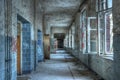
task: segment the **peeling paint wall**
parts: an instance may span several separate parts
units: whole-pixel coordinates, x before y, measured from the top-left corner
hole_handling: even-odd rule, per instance
[[[5,4],[4,6],[4,0],[0,0],[0,80],[4,80],[5,76],[5,71],[4,73],[5,68],[4,64],[5,66],[5,59],[4,61],[5,55],[5,48],[4,50],[5,45],[4,47],[5,41],[4,43],[5,40],[5,36],[4,35],[5,31],[4,33],[5,28],[4,30],[5,23],[4,25],[5,21],[5,16],[4,11],[5,13],[5,6],[4,8]]]
[[[34,9],[35,13],[34,16],[35,18],[35,22],[34,20],[35,24],[35,28],[34,28],[36,32],[38,31],[38,29],[43,33],[44,28],[42,26],[46,27],[44,25],[44,21],[43,17],[44,19],[43,12],[44,14],[43,7],[43,1],[41,0],[35,0],[35,11]],[[35,39],[37,39],[37,33],[35,35]]]
[[[30,54],[33,54],[31,58],[35,58],[34,57],[35,51],[35,45],[34,47],[35,43],[36,45],[35,40],[37,40],[37,37],[34,37],[35,33],[38,33],[36,32],[38,31],[34,31],[34,25],[35,26],[39,26],[37,27],[35,29],[37,30],[37,28],[41,29],[42,31],[42,17],[38,17],[42,14],[40,13],[41,14],[37,13],[40,15],[36,15],[34,14],[38,11],[35,12],[35,8],[39,6],[35,6],[36,2],[35,4],[34,0],[16,0],[18,1],[14,0],[1,0],[0,3],[0,32],[0,61],[1,65],[0,66],[0,80],[3,80],[9,78],[9,80],[16,80],[17,74],[17,63],[16,65],[17,61],[17,44],[16,46],[17,40],[17,16],[18,14],[28,21],[31,25],[31,43],[32,41],[31,51],[32,53]],[[9,59],[10,57],[9,61],[7,60],[5,60],[5,55],[6,55],[9,54]],[[7,68],[10,68],[9,73],[6,72]],[[5,50],[4,47],[9,47],[9,50]],[[37,17],[36,20],[39,21],[35,23],[34,20],[35,22],[35,17]],[[3,41],[7,41],[5,40],[9,41],[9,43],[8,43]],[[34,66],[34,62],[33,64],[32,62],[32,66]],[[31,59],[32,61],[33,62],[35,61],[32,59]],[[5,66],[7,66],[6,68],[5,70]],[[8,63],[9,65],[9,66],[7,65]],[[39,11],[38,8],[37,10]],[[4,44],[6,43],[7,45]]]
[[[114,65],[113,63],[114,67],[114,79],[112,80],[116,80],[120,79],[120,1],[116,0],[113,0],[113,26],[114,24],[113,29],[114,34],[113,41],[114,45],[113,43],[114,57]]]
[[[32,29],[34,25],[34,1],[32,0],[19,0],[15,1],[17,0],[12,0],[12,36],[15,40],[17,37],[17,31],[16,33],[17,29],[17,26],[16,28],[17,24],[17,16],[18,14],[24,18],[28,21],[30,22]],[[16,77],[14,76],[18,76],[16,74],[15,68],[16,70],[16,62],[12,63],[14,64],[13,67],[12,71],[14,71],[13,75],[12,73],[13,77],[12,75],[12,80],[16,80]],[[16,61],[16,56],[17,52],[14,52],[14,61]],[[31,34],[32,40],[34,40],[33,34]],[[30,53],[33,54],[35,53]]]

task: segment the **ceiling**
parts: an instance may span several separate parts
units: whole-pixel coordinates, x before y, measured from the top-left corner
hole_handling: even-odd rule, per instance
[[[72,22],[72,20],[73,20],[75,15],[79,8],[80,4],[80,1],[82,0],[44,0],[42,4],[43,4],[44,13],[45,17],[45,22],[46,26],[45,24],[47,30],[45,31],[50,32],[49,29],[50,31],[50,27],[62,27],[60,28],[65,27],[69,27]]]

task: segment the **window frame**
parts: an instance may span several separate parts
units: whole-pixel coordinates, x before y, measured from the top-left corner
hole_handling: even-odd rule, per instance
[[[112,52],[108,52],[107,49],[107,28],[106,15],[110,13],[111,13],[112,16],[112,11],[108,11],[110,12],[106,12],[105,15],[105,23],[106,21],[105,26],[105,54],[113,54],[113,47],[112,48]],[[110,44],[109,48],[111,49],[111,46],[114,44],[111,41],[111,38],[110,40],[109,46]],[[109,35],[111,35],[109,36],[111,37],[109,38],[113,37],[113,33],[112,31]],[[112,28],[113,30],[113,25]],[[112,39],[113,42],[113,40],[113,38]],[[112,21],[113,23],[113,20]],[[111,28],[111,27],[110,26],[110,28]],[[110,30],[111,32],[111,29]]]
[[[87,10],[85,6],[82,11],[79,13],[81,13],[80,16],[80,34],[79,32],[80,36],[80,52],[82,52],[84,54],[88,53],[87,52]],[[84,26],[83,24],[84,22]],[[84,34],[84,35],[83,36],[83,34]]]
[[[73,22],[71,29],[72,27],[72,49],[76,48],[75,47],[75,26]]]
[[[106,37],[108,36],[106,34],[107,34],[107,31],[106,31],[107,25],[106,24],[108,23],[106,22],[106,16],[107,14],[112,13],[112,6],[111,7],[109,7],[109,3],[108,2],[109,0],[102,0],[105,1],[105,6],[107,7],[105,9],[102,9],[103,10],[99,9],[100,4],[99,4],[100,2],[99,1],[101,1],[101,0],[97,0],[97,2],[96,2],[96,11],[97,11],[97,16],[98,16],[98,52],[99,52],[99,55],[108,55],[109,54],[110,55],[110,54],[113,54],[113,52],[111,52],[111,53],[107,52],[107,38]],[[102,36],[103,38],[101,38],[101,29],[100,28],[103,28],[101,27],[101,20],[100,19],[101,19],[100,16],[103,16],[104,19],[103,20],[104,20],[104,24],[102,24],[103,25],[105,26],[103,27],[105,29]],[[113,42],[110,42],[109,46],[110,45],[109,47],[113,45]],[[113,37],[113,33],[108,34],[110,35],[110,38],[111,38],[111,36]],[[102,44],[101,44],[101,40],[104,40],[102,41]],[[101,48],[101,45],[103,47],[103,49]],[[105,44],[105,45],[102,45],[102,44]],[[112,34],[112,35],[110,35],[110,34]],[[112,1],[112,0],[111,0]],[[112,5],[112,4],[111,4]],[[112,27],[113,28],[113,27]],[[111,30],[111,29],[110,29]],[[111,40],[110,40],[111,41]],[[113,41],[113,40],[112,40]],[[113,50],[113,49],[112,49]],[[102,50],[102,51],[101,51]]]
[[[88,54],[97,54],[98,53],[97,49],[98,51],[98,46],[97,48],[98,42],[98,33],[97,24],[95,25],[96,27],[96,29],[91,29],[91,20],[95,20],[97,23],[97,18],[95,17],[88,17],[87,20],[88,24],[87,25],[87,42],[88,40],[87,44],[88,48],[87,46],[88,50],[87,48],[88,52],[87,50]],[[91,51],[91,35],[89,35],[93,32],[91,32],[92,30],[96,31],[96,51]]]
[[[98,15],[98,50],[99,55],[101,55],[105,53],[105,46],[102,45],[105,44],[105,31],[103,31],[102,38],[102,39],[101,39],[101,31],[100,33],[101,29],[100,30],[101,27],[100,17],[99,17],[101,14],[100,12]],[[101,52],[101,45],[103,47]],[[102,43],[100,42],[102,41],[100,40],[103,40]],[[105,23],[105,20],[104,21]]]
[[[111,6],[109,8],[109,0],[103,0],[104,6],[104,8],[102,9],[100,8],[101,6],[100,2],[101,4],[102,2],[102,0],[96,0],[96,12],[106,11],[107,10],[112,8],[112,3]],[[112,2],[112,0],[110,1]]]

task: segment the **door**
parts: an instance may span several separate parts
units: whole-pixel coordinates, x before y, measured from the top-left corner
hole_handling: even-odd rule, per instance
[[[49,36],[44,36],[44,49],[45,55],[45,59],[50,59],[50,40]]]
[[[21,74],[21,23],[18,23],[17,26],[17,74]]]
[[[17,74],[21,74],[21,45],[20,47],[21,43],[20,36],[17,36]]]

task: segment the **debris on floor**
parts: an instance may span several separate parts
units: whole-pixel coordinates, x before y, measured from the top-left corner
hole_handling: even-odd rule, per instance
[[[17,79],[20,80],[102,80],[102,78],[100,78],[94,73],[88,69],[83,65],[80,63],[79,65],[75,58],[70,55],[71,54],[64,53],[64,51],[60,51],[62,52],[60,54],[58,50],[58,53],[54,54],[51,54],[51,59],[49,60],[44,61],[46,62],[40,62],[38,65],[37,70],[31,73],[32,74],[25,75],[30,79],[28,79],[24,77],[23,78],[25,79]]]

